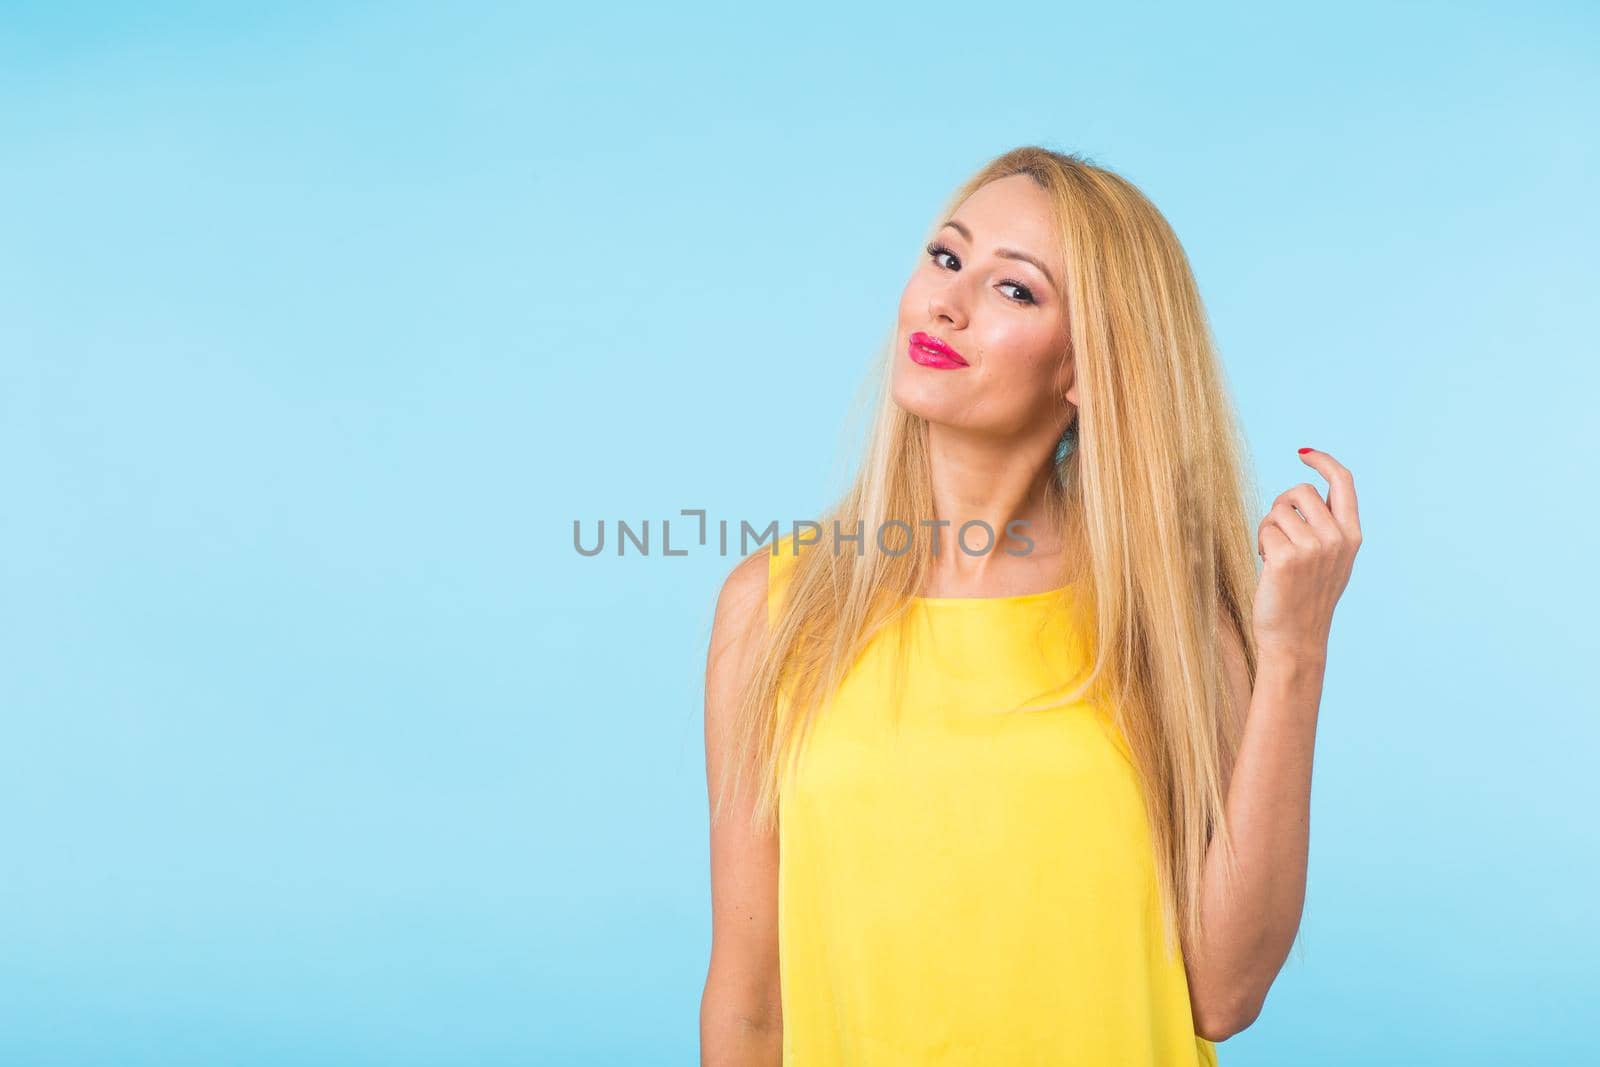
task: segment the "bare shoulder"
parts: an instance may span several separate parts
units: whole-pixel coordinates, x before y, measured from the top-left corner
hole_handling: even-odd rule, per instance
[[[724,581],[719,594],[714,618],[713,631],[726,637],[747,636],[764,623],[769,581],[769,553],[763,550],[748,556],[735,566]]]
[[[707,656],[708,715],[717,718],[733,715],[734,698],[749,674],[757,652],[766,635],[769,567],[767,553],[758,552],[744,559],[733,568],[722,584],[715,608]]]

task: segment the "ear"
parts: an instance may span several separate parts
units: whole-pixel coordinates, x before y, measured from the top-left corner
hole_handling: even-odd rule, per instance
[[[1063,396],[1076,409],[1079,405],[1079,395],[1078,384],[1075,372],[1075,364],[1069,356],[1061,369],[1061,377],[1058,381],[1058,387],[1065,386]]]

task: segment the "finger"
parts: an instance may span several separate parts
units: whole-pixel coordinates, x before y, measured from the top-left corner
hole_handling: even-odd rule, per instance
[[[1265,522],[1259,534],[1259,551],[1264,561],[1269,562],[1291,547],[1291,541],[1276,522]]]
[[[1258,526],[1257,539],[1258,554],[1265,558],[1269,531],[1285,546],[1293,547],[1296,543],[1290,531],[1294,529],[1308,530],[1306,524],[1293,509],[1284,505],[1275,504],[1263,518]],[[1310,543],[1315,546],[1315,540]]]
[[[1277,525],[1288,540],[1294,544],[1306,548],[1316,548],[1320,543],[1318,535],[1293,507],[1289,500],[1280,497],[1268,512],[1267,519]]]
[[[1333,517],[1321,494],[1310,483],[1302,483],[1284,492],[1278,499],[1295,507],[1320,540],[1332,543],[1342,540],[1342,530]]]
[[[1324,476],[1329,486],[1327,502],[1330,512],[1338,524],[1346,533],[1359,538],[1360,534],[1360,524],[1357,500],[1351,472],[1327,453],[1314,449],[1307,448],[1300,451],[1300,458]]]

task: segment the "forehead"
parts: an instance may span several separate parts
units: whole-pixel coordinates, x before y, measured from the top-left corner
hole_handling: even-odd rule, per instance
[[[1033,255],[1049,266],[1057,279],[1064,276],[1060,239],[1054,219],[1050,197],[1032,178],[1025,175],[1012,175],[986,184],[974,192],[955,209],[951,218],[964,224],[978,247],[984,249],[1000,247],[1012,249]]]

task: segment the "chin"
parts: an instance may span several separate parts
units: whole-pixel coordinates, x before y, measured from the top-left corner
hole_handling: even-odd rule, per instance
[[[901,408],[909,413],[935,423],[951,423],[958,405],[956,391],[933,375],[926,376],[935,380],[914,380],[919,376],[907,375],[897,371],[892,378],[890,390],[891,399]]]

